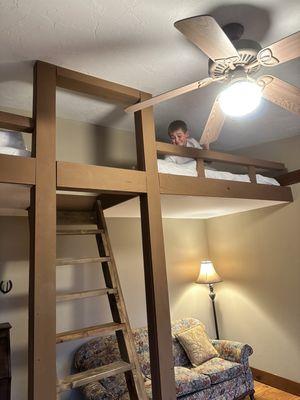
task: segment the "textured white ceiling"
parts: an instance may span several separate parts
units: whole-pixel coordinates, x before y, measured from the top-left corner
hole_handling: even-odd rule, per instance
[[[242,4],[238,1],[204,0],[115,0],[111,1],[99,0],[23,0],[0,0],[0,107],[30,111],[32,102],[32,70],[33,60],[39,59],[131,86],[155,94],[186,84],[207,76],[207,57],[172,26],[175,21],[187,17],[202,14],[212,14],[221,25],[230,22],[241,22],[245,28],[244,38],[250,38],[259,41],[263,47],[299,29],[300,0],[249,0],[247,4]],[[264,101],[258,111],[243,119],[228,119],[214,148],[233,149],[299,134],[300,118],[270,103]],[[221,86],[211,86],[164,103],[155,107],[157,134],[163,138],[169,121],[178,118],[186,120],[193,135],[199,137],[207,118],[215,96]],[[132,129],[132,118],[115,106],[58,90],[58,116],[126,129]],[[271,73],[295,85],[300,86],[300,59],[267,70]]]

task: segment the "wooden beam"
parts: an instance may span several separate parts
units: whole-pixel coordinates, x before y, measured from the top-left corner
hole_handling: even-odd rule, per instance
[[[140,91],[129,87],[88,75],[57,66],[57,86],[74,91],[98,97],[105,100],[115,103],[119,103],[124,105],[131,104],[138,101],[140,98]]]
[[[282,186],[286,186],[298,183],[300,183],[300,169],[297,170],[293,171],[292,171],[282,175],[278,176],[275,177],[275,178]]]
[[[33,132],[33,128],[34,126],[32,118],[27,117],[15,114],[0,111],[0,128],[9,130],[16,131],[31,133]]]
[[[157,153],[161,155],[171,154],[185,157],[198,158],[202,159],[206,161],[214,161],[238,165],[247,166],[252,166],[263,169],[282,170],[286,168],[283,163],[276,162],[250,158],[242,156],[219,152],[208,150],[202,150],[194,148],[181,146],[160,142],[156,142],[157,148]]]
[[[36,162],[35,158],[30,158],[18,156],[0,154],[0,183],[13,183],[20,184],[35,185],[35,172]]]
[[[118,204],[120,204],[129,200],[137,196],[135,195],[120,195],[112,194],[114,195],[101,194],[100,197],[102,207],[104,210],[112,207]]]
[[[290,188],[272,185],[268,185],[224,180],[216,179],[170,175],[171,174],[159,174],[160,186],[160,190],[161,194],[176,195],[199,196],[219,197],[268,200],[293,202],[293,198],[292,193]]]
[[[28,357],[29,367],[28,400],[51,400],[56,399],[56,272],[55,268],[56,252],[56,175],[55,171],[56,125],[55,107],[56,77],[56,67],[42,62],[36,62],[34,69],[34,109],[35,131],[33,135],[32,152],[36,159],[36,186],[32,187],[30,213],[30,263],[29,286],[29,352]]]
[[[146,176],[143,171],[129,170],[117,168],[90,165],[61,161],[57,161],[57,186],[59,189],[89,191],[97,191],[127,193],[142,193],[146,192]]]
[[[155,134],[152,108],[148,108],[135,113],[136,137],[138,165],[139,169],[145,170],[147,178],[147,193],[140,196],[142,233],[144,262],[146,298],[149,340],[151,370],[152,388],[152,395],[155,400],[167,400],[176,398],[173,362],[171,330],[168,290],[162,221],[156,153]],[[145,97],[140,99],[145,100]]]

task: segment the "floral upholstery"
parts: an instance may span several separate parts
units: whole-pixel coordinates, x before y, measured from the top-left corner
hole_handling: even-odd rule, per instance
[[[231,361],[239,363],[245,363],[247,362],[248,358],[253,352],[252,348],[249,345],[238,342],[231,341],[225,340],[212,340],[212,343],[218,352],[221,357],[229,361]]]
[[[193,368],[178,367],[174,367],[175,378],[176,386],[176,393],[177,397],[178,397],[199,391],[211,386],[209,377],[200,373]]]
[[[174,335],[181,331],[199,325],[199,319],[187,318],[172,323],[172,339],[177,398],[192,400],[233,400],[245,396],[253,390],[253,380],[247,359],[253,352],[251,346],[224,340],[210,340],[219,354],[219,358],[214,358],[193,369],[184,350]],[[120,360],[120,356],[115,335],[92,340],[84,344],[77,350],[74,360],[75,370],[82,371]],[[129,400],[124,375],[122,374],[115,377],[107,378],[97,382],[88,384],[81,389],[87,400]],[[151,377],[147,328],[140,328],[133,331],[134,339],[142,372],[145,377],[145,385],[147,394],[151,399]]]
[[[215,384],[232,379],[238,376],[244,372],[242,364],[236,363],[229,361],[217,357],[209,360],[205,362],[201,365],[196,367],[196,371],[206,375],[210,377],[211,384]]]
[[[115,336],[107,336],[91,340],[77,350],[74,365],[75,369],[82,371],[95,368],[104,365],[108,364],[121,359],[120,354]],[[110,395],[107,399],[118,399],[120,395],[124,394],[127,390],[125,379],[123,373],[122,375],[118,375],[101,380],[101,391],[105,390],[107,396]],[[84,390],[88,390],[88,394],[87,398],[91,400],[99,400],[93,393],[97,391],[91,383],[88,388]],[[91,392],[94,397],[89,397]],[[103,400],[100,396],[99,399]],[[103,399],[106,399],[104,396]]]
[[[181,396],[177,396],[181,400],[230,400],[239,399],[243,397],[248,391],[244,378],[241,374],[240,376],[231,380],[220,383],[201,390],[196,392]],[[151,386],[151,382],[152,381],[148,380],[145,382],[146,392],[150,400],[152,399]],[[130,400],[128,394],[123,396],[118,400]],[[92,400],[102,400],[102,398],[96,398]]]

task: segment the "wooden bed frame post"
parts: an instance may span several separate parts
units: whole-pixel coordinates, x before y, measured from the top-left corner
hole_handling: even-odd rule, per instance
[[[56,400],[56,394],[56,147],[56,116],[55,112],[56,86],[56,67],[47,63],[37,62],[34,69],[34,95],[33,100],[34,122],[35,126],[32,143],[32,156],[36,158],[36,185],[31,188],[30,229],[30,264],[29,287],[29,350],[28,367],[29,371],[28,388],[28,400]]]
[[[143,245],[145,280],[148,325],[153,399],[158,400],[172,400],[176,398],[172,348],[171,328],[169,302],[162,222],[159,181],[157,167],[156,145],[153,112],[152,107],[135,113],[136,139],[137,148],[138,168],[145,171],[147,183],[147,193],[140,195],[142,234]]]

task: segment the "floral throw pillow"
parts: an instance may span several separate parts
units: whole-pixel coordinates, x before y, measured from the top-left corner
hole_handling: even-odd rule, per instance
[[[198,325],[188,329],[180,332],[175,335],[184,349],[191,363],[194,367],[198,366],[211,359],[215,357],[219,357],[219,353],[217,351],[211,343],[202,325]]]

